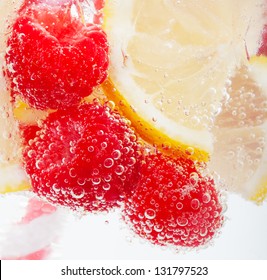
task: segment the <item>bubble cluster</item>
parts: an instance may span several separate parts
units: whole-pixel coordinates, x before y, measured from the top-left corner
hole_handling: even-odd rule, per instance
[[[222,128],[229,127],[227,128],[250,127],[261,125],[265,122],[267,118],[267,114],[266,107],[267,103],[266,94],[260,85],[258,85],[254,79],[250,76],[250,71],[247,67],[243,66],[237,70],[234,76],[232,77],[231,82],[226,88],[228,95],[228,101],[223,103],[222,111],[216,119],[215,126]]]

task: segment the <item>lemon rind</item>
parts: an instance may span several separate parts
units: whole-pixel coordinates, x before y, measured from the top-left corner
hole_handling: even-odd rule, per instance
[[[116,88],[113,83],[109,78],[102,85],[103,89],[105,92],[108,98],[115,102],[120,112],[130,120],[133,127],[138,133],[142,139],[155,146],[162,151],[168,154],[179,155],[185,155],[193,160],[202,161],[209,161],[209,156],[211,151],[208,152],[204,149],[199,148],[194,145],[188,144],[181,141],[179,137],[170,137],[160,129],[156,126],[140,116],[143,116],[137,112],[128,102]],[[195,133],[196,138],[198,133]]]
[[[250,200],[258,204],[262,204],[263,201],[266,200],[267,196],[267,147],[266,143],[267,139],[267,122],[266,122],[261,126],[265,133],[265,146],[264,151],[262,156],[262,160],[260,166],[251,179],[247,184],[247,189],[250,190],[248,196]],[[251,186],[254,186],[252,191]]]

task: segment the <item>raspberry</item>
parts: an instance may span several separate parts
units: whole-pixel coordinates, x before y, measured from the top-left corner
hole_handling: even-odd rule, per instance
[[[212,179],[203,177],[197,170],[193,161],[185,158],[181,158],[173,159],[158,153],[153,155],[148,155],[145,159],[140,171],[140,180],[133,195],[127,199],[123,213],[124,219],[139,236],[148,240],[152,243],[163,246],[169,245],[189,247],[196,247],[204,244],[210,240],[221,226],[223,221],[222,210],[217,191],[214,187],[214,183]]]
[[[75,210],[103,211],[119,205],[123,201],[124,197],[129,195],[135,187],[139,172],[139,164],[141,157],[136,135],[125,120],[116,112],[111,110],[108,106],[95,102],[91,104],[83,104],[76,108],[61,110],[50,114],[44,122],[34,138],[24,150],[24,159],[26,172],[30,177],[33,191],[51,202],[69,207]]]
[[[23,100],[31,106],[38,109],[63,109],[66,107],[77,106],[80,102],[82,98],[91,94],[94,87],[102,83],[107,76],[108,60],[108,45],[106,35],[102,29],[96,25],[92,24],[83,24],[81,19],[77,16],[73,15],[70,2],[65,0],[60,4],[54,1],[50,6],[44,1],[34,1],[29,5],[22,8],[17,19],[12,27],[11,33],[7,43],[7,51],[5,56],[6,64],[6,75],[9,80],[9,84],[13,98],[17,95],[21,96]]]
[[[267,56],[267,24],[265,24],[263,29],[262,38],[262,39],[259,49],[257,53],[257,55],[262,55]]]
[[[36,137],[36,133],[41,129],[36,125],[30,125],[20,124],[19,126],[21,139],[22,141],[22,143],[25,147],[29,142],[29,141],[35,138]]]

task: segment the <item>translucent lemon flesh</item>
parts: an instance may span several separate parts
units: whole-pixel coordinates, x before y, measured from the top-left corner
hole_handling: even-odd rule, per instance
[[[189,1],[159,0],[153,2],[140,0],[107,0],[104,12],[104,28],[107,33],[110,44],[110,74],[109,81],[104,84],[104,88],[107,93],[120,107],[143,137],[160,148],[170,144],[173,150],[184,152],[188,149],[192,151],[191,157],[200,160],[207,160],[213,149],[213,140],[210,131],[216,117],[222,107],[226,93],[226,88],[228,80],[240,65],[247,62],[248,53],[255,53],[259,44],[263,23],[263,18],[260,5],[264,1],[254,1],[250,0],[242,1],[214,1],[210,0],[200,1],[193,0]]]

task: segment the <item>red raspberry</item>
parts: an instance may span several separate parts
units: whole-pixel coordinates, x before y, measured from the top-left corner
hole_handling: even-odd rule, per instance
[[[141,155],[135,133],[129,126],[126,120],[106,105],[101,105],[95,102],[66,110],[60,110],[49,115],[34,139],[30,141],[24,152],[25,168],[31,180],[33,190],[41,196],[46,197],[48,201],[67,206],[73,209],[81,209],[89,211],[103,211],[118,205],[124,199],[125,195],[129,195],[135,187],[139,172],[139,164]]]
[[[257,53],[257,55],[262,55],[267,56],[267,23],[264,27],[262,35],[262,41],[259,49]]]
[[[40,129],[37,125],[30,125],[20,124],[19,126],[21,139],[24,146],[28,145],[29,141],[34,139],[35,138],[37,133]]]
[[[222,207],[219,200],[217,191],[214,187],[214,183],[212,179],[202,177],[191,160],[183,158],[172,159],[161,154],[147,156],[143,165],[140,171],[141,177],[137,187],[133,195],[127,201],[123,211],[124,219],[131,227],[135,233],[151,242],[162,246],[169,245],[192,247],[196,247],[204,244],[210,240],[221,226],[223,221],[222,212]]]
[[[6,73],[10,83],[11,93],[13,97],[18,94],[31,106],[40,109],[61,109],[67,107],[78,105],[82,98],[89,95],[92,91],[94,87],[102,83],[107,76],[108,60],[108,45],[106,35],[99,27],[93,24],[83,24],[81,19],[73,14],[70,3],[73,2],[64,0],[63,3],[57,5],[55,1],[50,6],[44,1],[35,1],[30,5],[22,8],[17,19],[12,27],[12,31],[7,43],[6,62]]]

